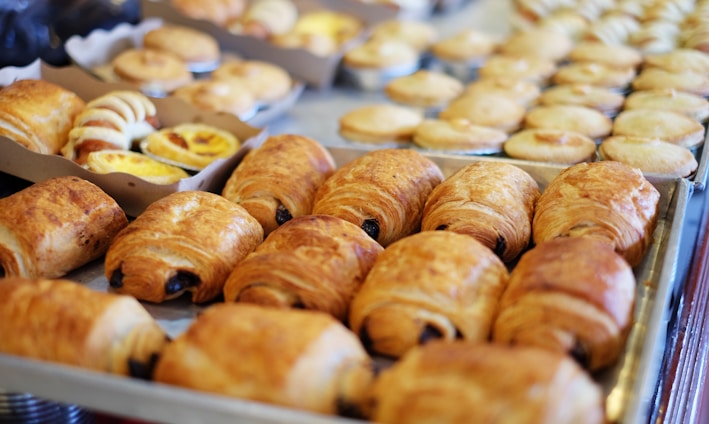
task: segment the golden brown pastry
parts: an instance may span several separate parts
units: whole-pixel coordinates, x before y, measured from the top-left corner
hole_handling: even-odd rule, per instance
[[[503,54],[513,56],[532,56],[558,62],[566,58],[574,46],[573,40],[569,37],[561,33],[542,28],[531,28],[531,29],[516,32],[508,36],[501,44],[499,50]]]
[[[312,213],[338,216],[360,227],[384,247],[401,238],[419,230],[424,203],[433,188],[443,180],[442,171],[434,162],[415,150],[403,149],[379,149],[370,151],[342,166],[319,188],[315,196]]]
[[[674,111],[695,119],[699,122],[705,122],[709,117],[709,100],[701,96],[672,89],[657,89],[653,90],[636,91],[629,94],[626,99],[623,106],[624,110],[637,109],[650,109]]]
[[[660,68],[646,68],[639,73],[632,82],[632,88],[637,91],[641,90],[662,89],[673,89],[705,97],[709,96],[709,76],[706,74],[687,71],[679,73],[670,72]]]
[[[490,94],[497,94],[507,96],[515,100],[523,106],[526,107],[533,105],[541,92],[540,86],[532,82],[514,78],[502,77],[490,77],[478,79],[466,85],[462,96],[474,96]]]
[[[248,256],[235,267],[227,279],[224,288],[224,301],[234,301],[289,308],[312,309],[326,312],[343,321],[347,318],[350,302],[361,285],[375,260],[383,248],[356,225],[337,217],[325,215],[308,215],[292,219],[274,231]]]
[[[111,288],[118,293],[129,294],[141,300],[158,303],[178,297],[186,292],[190,292],[193,303],[201,303],[209,301],[220,295],[226,278],[233,267],[263,241],[263,230],[256,220],[243,208],[216,194],[200,191],[183,191],[170,194],[152,203],[133,221],[115,237],[105,256],[104,271]]]
[[[220,57],[220,48],[216,39],[208,33],[186,26],[167,24],[151,30],[146,33],[143,37],[143,47],[152,49],[168,51],[175,54],[188,65],[189,69],[194,72],[202,72],[206,70],[211,70],[218,65]]]
[[[0,200],[0,276],[18,276],[30,278],[57,278],[103,255],[116,234],[128,224],[127,217],[116,201],[91,182],[72,176],[54,178],[39,182]]]
[[[177,11],[193,19],[203,19],[211,22],[219,26],[224,26],[232,20],[242,16],[247,6],[247,0],[169,0]]]
[[[411,19],[389,19],[378,23],[372,29],[371,38],[376,39],[395,39],[403,41],[415,48],[419,52],[426,52],[430,46],[438,40],[438,31],[432,24],[423,21]]]
[[[507,268],[493,252],[473,237],[448,231],[423,231],[393,242],[380,254],[351,305],[349,319],[350,327],[361,339],[366,348],[373,352],[391,357],[400,357],[415,346],[436,339],[451,341],[458,339],[473,341],[488,341],[496,309],[508,277]]]
[[[538,98],[538,104],[543,105],[566,104],[586,107],[597,110],[610,117],[614,117],[624,105],[625,98],[624,95],[612,89],[586,84],[565,84],[550,87],[542,92]]]
[[[433,119],[427,119],[417,126],[413,135],[413,141],[417,146],[429,149],[460,153],[487,154],[500,152],[502,145],[508,137],[506,132],[496,129],[473,124],[466,119],[458,118],[449,120]]]
[[[557,69],[557,65],[554,61],[540,57],[532,56],[517,56],[497,54],[489,57],[484,64],[479,70],[479,76],[483,78],[501,77],[526,81],[541,85],[546,85]]]
[[[250,151],[233,172],[227,181],[221,193],[225,198],[242,206],[259,221],[266,235],[292,218],[310,214],[312,210],[315,194],[324,181],[335,172],[335,163],[330,153],[315,140],[304,136],[292,134],[282,134],[269,137],[258,149]]]
[[[652,241],[652,236],[657,223],[660,194],[654,186],[645,178],[640,170],[617,161],[603,161],[577,164],[565,169],[551,181],[538,199],[532,225],[534,241],[536,245],[558,237],[591,237],[606,241],[633,266],[640,264]]]
[[[610,134],[613,129],[613,121],[603,113],[597,110],[588,107],[564,104],[555,104],[544,106],[537,106],[528,111],[524,117],[524,124],[525,128],[553,129],[562,130],[568,130],[583,134],[592,139],[596,139],[604,137]]]
[[[379,103],[357,107],[347,112],[339,118],[339,134],[344,138],[350,141],[375,144],[397,142],[405,143],[410,142],[416,127],[423,121],[424,117],[421,111],[400,105],[385,103]]]
[[[424,207],[421,230],[445,230],[472,236],[490,249],[505,262],[511,262],[528,246],[531,236],[531,225],[535,204],[540,194],[540,190],[537,183],[528,173],[513,165],[500,162],[475,162],[463,167],[448,177],[431,192]]]
[[[150,183],[162,185],[174,184],[181,180],[190,176],[185,170],[176,166],[158,161],[145,154],[128,150],[117,150],[110,149],[90,152],[87,157],[85,167],[90,171],[101,174],[105,174],[119,172],[130,174],[138,177]]]
[[[108,373],[149,379],[156,360],[168,342],[168,337],[154,319],[135,298],[96,291],[69,280],[29,279],[18,277],[0,278],[0,332],[3,336],[0,340],[0,352],[41,360],[65,364]]]
[[[47,154],[57,154],[68,141],[68,135],[75,118],[83,109],[85,105],[84,101],[76,94],[55,84],[42,80],[18,80],[0,90],[0,135],[8,138],[35,152]]]
[[[240,140],[231,132],[212,125],[197,123],[184,123],[171,127],[164,128],[148,135],[145,139],[145,147],[146,151],[160,158],[166,159],[174,163],[195,170],[203,169],[216,160],[228,158],[234,155],[241,145]]]
[[[624,91],[636,76],[636,72],[634,68],[630,67],[622,68],[612,67],[603,63],[587,62],[573,62],[560,67],[554,75],[552,81],[556,84],[560,85],[569,84],[584,84],[611,89],[617,91]]]
[[[519,346],[533,346],[570,355],[584,368],[595,371],[613,364],[620,356],[625,347],[625,340],[632,324],[636,281],[630,265],[615,251],[609,242],[592,237],[563,237],[542,242],[524,254],[510,274],[509,282],[500,302],[499,312],[494,324],[492,337],[494,342]]]
[[[425,70],[420,70],[412,74],[396,78],[389,82],[384,88],[384,92],[390,99],[401,104],[418,107],[440,107],[459,96],[463,90],[463,83],[451,76],[440,72]]]
[[[276,35],[282,34],[291,30],[295,24],[298,18],[298,10],[295,4],[292,0],[252,0],[248,5],[244,11],[244,13],[237,18],[227,23],[228,30],[233,33],[238,34],[242,34],[266,39]]]
[[[465,29],[439,40],[431,45],[430,50],[433,56],[440,60],[451,62],[461,62],[471,64],[478,64],[484,61],[488,56],[494,52],[498,45],[497,40],[487,34],[475,29]]]
[[[689,149],[654,138],[618,136],[613,136],[605,139],[599,146],[599,155],[602,160],[612,160],[622,162],[639,169],[645,173],[651,173],[680,178],[689,177],[697,170],[698,163],[693,153]]]
[[[121,80],[137,85],[141,91],[147,92],[152,94],[161,95],[172,92],[177,88],[193,81],[193,76],[186,63],[175,54],[167,51],[145,48],[132,48],[124,51],[114,58],[111,63],[114,74]]]
[[[632,68],[636,68],[643,63],[643,55],[635,49],[629,46],[620,44],[609,44],[596,41],[585,41],[576,44],[568,55],[568,59],[573,62],[587,62],[603,64],[610,67],[623,69]]]
[[[446,120],[457,119],[465,119],[474,124],[497,129],[508,133],[512,133],[518,129],[524,118],[526,109],[515,100],[507,96],[498,94],[488,93],[489,94],[468,95],[461,97],[451,102],[438,114],[438,118]]]
[[[699,50],[688,48],[679,48],[670,52],[658,54],[645,55],[643,66],[646,68],[659,68],[669,72],[681,73],[684,72],[694,72],[706,75],[709,71],[709,55]]]
[[[596,156],[596,141],[585,135],[571,130],[555,129],[533,128],[523,130],[511,135],[503,145],[503,150],[507,156],[517,159],[563,164],[568,165],[586,161],[593,161]]]
[[[604,424],[604,397],[601,387],[580,367],[565,356],[535,348],[466,342],[432,342],[413,350],[390,368],[382,372],[375,382],[371,396],[370,420],[377,422],[409,424],[434,422],[456,424],[477,423]]]
[[[705,128],[699,121],[678,112],[671,111],[667,109],[630,109],[620,112],[613,122],[612,135],[655,138],[688,148],[694,148],[704,143]]]
[[[223,79],[219,80],[209,78],[205,79],[200,79],[177,89],[171,94],[191,104],[200,109],[213,112],[223,112],[230,113],[238,117],[242,120],[248,120],[256,113],[258,105],[254,96],[248,87],[247,83],[236,78]]]
[[[154,380],[158,382],[250,400],[269,403],[326,414],[334,414],[355,408],[363,401],[366,390],[373,380],[373,363],[355,335],[330,315],[320,312],[271,308],[240,303],[225,303],[211,306],[198,316],[191,326],[165,349],[156,366]]]
[[[232,60],[221,64],[211,75],[215,80],[228,79],[236,79],[244,83],[251,92],[257,102],[266,103],[272,103],[281,99],[288,95],[292,88],[293,82],[287,71],[283,68],[277,65],[271,63],[255,60]]]
[[[315,9],[301,13],[290,30],[279,34],[274,34],[269,37],[270,42],[281,47],[305,49],[314,54],[322,56],[330,56],[338,52],[343,45],[359,34],[363,28],[363,21],[357,17],[348,13],[325,9]]]

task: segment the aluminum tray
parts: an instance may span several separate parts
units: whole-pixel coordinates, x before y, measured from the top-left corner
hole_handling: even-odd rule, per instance
[[[0,354],[0,387],[9,391],[26,392],[55,401],[76,404],[94,410],[156,422],[217,424],[238,422],[273,423],[295,423],[356,422],[345,418],[325,416],[138,380],[98,373],[81,369]],[[646,422],[652,411],[654,395],[666,344],[667,325],[671,315],[671,301],[682,280],[678,277],[679,249],[688,202],[693,186],[685,179],[651,179],[661,194],[658,224],[651,247],[643,262],[634,269],[638,284],[634,326],[629,336],[624,354],[615,366],[595,376],[606,392],[608,421],[623,423]],[[171,336],[175,337],[187,328],[201,308],[182,298],[158,305],[144,304],[148,310]],[[103,274],[103,263],[99,260],[72,273],[67,277],[96,290],[105,291],[109,286]],[[529,173],[543,189],[564,167],[510,161]],[[500,160],[495,158],[425,154],[440,166],[445,175],[471,162]],[[365,150],[337,147],[328,147],[339,166],[363,154]]]

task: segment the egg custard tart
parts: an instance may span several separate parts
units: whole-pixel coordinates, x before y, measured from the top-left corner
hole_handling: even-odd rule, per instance
[[[190,176],[187,172],[179,167],[160,162],[144,154],[126,150],[120,150],[107,150],[95,151],[88,154],[86,167],[91,171],[103,174],[117,172],[122,172],[134,175],[145,180],[155,184],[171,184]]]
[[[142,144],[144,152],[160,160],[165,160],[189,170],[200,170],[204,168],[216,159],[229,157],[236,153],[240,145],[239,139],[228,131],[206,124],[187,123],[163,129],[149,135]]]

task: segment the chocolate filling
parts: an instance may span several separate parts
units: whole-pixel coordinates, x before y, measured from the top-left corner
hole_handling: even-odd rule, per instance
[[[166,282],[165,287],[165,294],[170,295],[177,293],[190,287],[197,287],[200,283],[200,278],[196,275],[190,272],[186,271],[180,270]]]
[[[580,366],[587,369],[590,363],[590,359],[589,352],[581,341],[577,340],[569,352],[569,354]]]
[[[419,344],[424,344],[430,340],[439,339],[443,338],[443,333],[439,329],[434,326],[427,324],[421,332],[419,336]]]
[[[293,218],[291,214],[287,208],[281,204],[282,205],[279,205],[276,211],[276,214],[275,218],[278,225],[282,225],[287,222]]]
[[[159,357],[157,353],[153,353],[150,357],[147,362],[140,361],[130,358],[128,360],[129,375],[133,377],[145,380],[150,380],[151,378]]]
[[[504,255],[506,248],[506,242],[505,238],[501,235],[498,234],[498,237],[496,241],[496,244],[493,250],[494,252],[498,257],[502,257]]]
[[[351,418],[356,419],[365,419],[364,413],[358,405],[340,396],[336,397],[336,408],[337,414],[343,417]]]
[[[372,239],[377,240],[379,235],[380,229],[378,221],[375,219],[367,219],[362,223],[361,227]]]
[[[440,231],[447,230],[448,226],[448,224],[442,224],[435,228],[435,230]]]
[[[366,350],[371,352],[373,347],[374,342],[371,338],[368,332],[367,325],[366,321],[365,321],[362,326],[360,330],[359,336],[363,346]]]
[[[113,271],[111,275],[109,282],[110,287],[115,288],[119,288],[123,287],[123,276],[124,276],[120,267]]]

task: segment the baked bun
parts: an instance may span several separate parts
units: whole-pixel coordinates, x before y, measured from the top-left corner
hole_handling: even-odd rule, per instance
[[[524,254],[510,274],[509,282],[500,301],[499,312],[495,321],[492,338],[494,342],[516,346],[533,346],[570,355],[583,367],[591,371],[596,371],[615,363],[624,349],[626,338],[632,324],[636,282],[632,269],[624,259],[613,250],[613,246],[607,242],[593,237],[563,237],[540,243]]]
[[[339,134],[344,138],[350,141],[365,143],[381,144],[392,143],[409,143],[417,126],[423,121],[424,117],[422,112],[408,107],[386,103],[359,106],[347,112],[339,118]]]
[[[247,5],[247,0],[171,0],[171,4],[181,13],[193,19],[201,19],[209,21],[219,26],[224,26],[234,19],[243,15]]]
[[[658,68],[647,68],[642,70],[632,82],[632,87],[635,91],[657,89],[673,89],[705,97],[709,96],[709,75],[702,73],[698,73],[685,71],[680,73],[671,72]]]
[[[117,202],[97,186],[90,182],[74,176],[52,178],[39,182],[0,200],[0,277],[15,276],[30,278],[57,278],[102,256],[117,233],[128,224],[127,217]]]
[[[451,341],[458,339],[483,342],[488,339],[497,306],[508,277],[508,270],[493,252],[472,237],[447,231],[423,231],[399,240],[389,246],[380,254],[351,304],[349,320],[350,327],[362,340],[366,348],[375,353],[392,357],[400,357],[415,346],[436,339]]]
[[[445,230],[472,236],[496,254],[506,263],[512,262],[529,244],[531,237],[531,225],[535,204],[540,194],[538,184],[529,174],[516,166],[500,162],[475,162],[463,167],[448,177],[431,192],[425,204],[421,227],[422,231],[433,230]]]
[[[570,52],[567,58],[572,62],[582,62],[599,63],[614,68],[619,68],[623,69],[632,68],[638,68],[643,62],[643,55],[636,49],[628,45],[616,44],[609,44],[596,41],[583,41],[576,44]]]
[[[219,67],[212,72],[211,77],[218,80],[227,79],[236,79],[244,83],[249,89],[257,102],[268,104],[280,100],[288,95],[292,88],[293,82],[287,71],[283,68],[277,65],[266,62],[254,60],[234,60],[222,63]]]
[[[687,72],[694,72],[702,74],[709,74],[709,57],[706,53],[696,49],[688,48],[677,48],[670,52],[646,55],[644,58],[643,68],[659,68],[669,72],[674,72],[678,73]]]
[[[592,62],[573,62],[560,67],[554,75],[552,79],[553,83],[558,85],[567,84],[586,84],[620,91],[625,90],[634,79],[636,75],[635,68],[631,67],[621,68],[613,67],[607,64]]]
[[[119,172],[133,175],[153,184],[164,185],[174,184],[185,178],[190,176],[185,170],[176,166],[158,161],[145,154],[127,150],[114,150],[110,149],[90,152],[87,157],[85,167],[90,171],[100,174],[105,174]]]
[[[152,203],[133,221],[115,237],[105,256],[104,269],[111,288],[118,293],[129,294],[141,300],[157,303],[178,297],[188,291],[194,303],[202,303],[212,300],[221,294],[226,278],[233,267],[263,241],[263,230],[256,220],[243,208],[215,194],[202,191],[183,191],[170,194]]]
[[[524,117],[524,128],[531,128],[568,130],[580,133],[592,139],[599,139],[608,136],[613,129],[613,121],[603,113],[597,110],[588,107],[564,104],[555,104],[546,106],[537,106],[527,111]]]
[[[243,14],[228,23],[228,30],[233,33],[247,35],[260,38],[267,39],[277,35],[285,33],[291,30],[297,21],[299,13],[295,3],[291,0],[252,0],[248,5]]]
[[[357,225],[384,247],[395,241],[419,230],[424,203],[433,188],[443,180],[442,171],[434,162],[415,150],[403,149],[379,149],[370,151],[340,167],[318,190],[315,196],[312,213],[337,216]]]
[[[448,62],[460,62],[475,65],[481,64],[490,55],[494,52],[498,45],[498,41],[488,34],[475,29],[465,29],[443,38],[432,44],[430,48],[431,54],[438,59]]]
[[[343,66],[353,69],[375,69],[379,70],[394,69],[401,67],[414,69],[418,68],[419,60],[419,52],[409,44],[403,41],[395,39],[369,39],[357,46],[352,48],[345,53],[342,59]]]
[[[0,278],[0,332],[3,336],[0,340],[0,352],[35,359],[79,367],[101,372],[149,379],[156,359],[168,342],[168,337],[154,319],[135,298],[97,291],[68,280],[28,279],[17,277]]]
[[[563,164],[573,164],[595,160],[597,146],[595,141],[586,135],[571,130],[536,128],[520,131],[510,136],[504,144],[503,148],[506,155],[516,159]]]
[[[185,62],[173,53],[161,50],[142,48],[132,48],[124,51],[115,57],[111,63],[113,72],[118,79],[137,85],[141,91],[152,94],[161,95],[172,92],[177,88],[193,81],[193,76]]]
[[[256,113],[258,106],[256,99],[248,87],[247,83],[236,78],[217,80],[209,78],[197,80],[181,87],[173,91],[172,95],[185,101],[202,110],[213,112],[221,112],[233,114],[243,120],[248,120]]]
[[[68,141],[68,135],[75,118],[85,107],[84,101],[74,93],[55,84],[42,80],[18,80],[0,90],[0,135],[18,143],[31,151],[46,154],[57,154]]]
[[[700,146],[704,141],[705,127],[695,119],[679,113],[663,109],[628,109],[618,114],[613,123],[612,135],[654,138],[688,148]]]
[[[593,237],[607,242],[633,266],[641,263],[651,243],[658,217],[659,192],[643,175],[640,170],[617,161],[603,161],[577,164],[565,169],[551,181],[538,199],[532,225],[534,243],[538,244],[560,237]]]
[[[191,71],[196,72],[202,72],[211,70],[218,65],[220,58],[220,48],[216,39],[211,35],[205,32],[190,27],[178,25],[165,25],[148,31],[143,37],[143,47],[146,48],[167,51],[176,55],[185,62]]]
[[[495,54],[486,59],[485,63],[481,67],[478,72],[481,78],[502,77],[527,81],[543,86],[547,84],[557,69],[557,65],[554,61],[540,57],[532,56],[516,56],[499,54]]]
[[[559,104],[563,104],[587,107],[601,112],[610,117],[614,117],[620,109],[624,107],[625,95],[611,89],[582,83],[583,84],[568,84],[556,85],[548,88],[541,93],[537,99],[539,105],[545,106]]]
[[[506,77],[489,77],[475,80],[467,84],[464,89],[462,96],[474,96],[490,94],[497,94],[507,96],[515,100],[525,107],[531,106],[535,103],[541,92],[539,85],[529,81]]]
[[[618,161],[639,169],[645,173],[658,174],[681,178],[691,176],[697,169],[698,163],[693,153],[689,149],[653,138],[618,136],[613,136],[605,139],[599,146],[599,152],[601,160],[609,160]]]
[[[430,23],[418,20],[408,19],[390,19],[378,23],[373,26],[370,37],[374,39],[395,39],[405,42],[413,47],[420,52],[426,52],[439,38],[437,29]]]
[[[561,33],[541,28],[532,28],[528,30],[515,32],[507,37],[504,42],[500,43],[499,53],[512,56],[532,56],[558,62],[566,58],[574,46],[573,40]]]
[[[373,363],[356,336],[342,324],[329,315],[321,312],[271,308],[240,303],[215,304],[200,314],[187,330],[167,346],[156,365],[154,380],[161,383],[326,414],[332,414],[356,408],[362,401],[366,390],[373,380]]]
[[[701,96],[672,89],[657,89],[651,90],[636,91],[628,95],[623,106],[624,110],[639,109],[646,109],[667,110],[680,113],[703,123],[709,119],[709,100]]]
[[[461,153],[489,154],[500,152],[502,145],[508,136],[506,132],[493,128],[473,124],[466,119],[459,118],[450,120],[434,119],[427,119],[417,126],[413,135],[413,141],[417,146],[429,149]]]
[[[228,158],[234,155],[239,149],[241,142],[235,135],[228,131],[211,125],[198,123],[184,123],[173,127],[163,128],[147,136],[143,145],[145,152],[192,170],[199,170],[203,169],[216,160]]]
[[[324,181],[335,172],[335,163],[330,153],[314,139],[294,134],[283,134],[269,137],[259,148],[248,153],[229,177],[222,191],[222,196],[244,208],[259,221],[266,235],[293,218],[310,214],[312,210],[315,194]]]
[[[451,102],[438,114],[438,118],[446,120],[457,119],[465,119],[474,124],[497,129],[509,133],[516,131],[519,127],[525,115],[526,109],[515,100],[507,96],[496,94],[483,94],[474,96],[463,96]]]
[[[248,256],[235,267],[228,277],[224,287],[224,300],[260,304],[266,306],[319,310],[330,314],[342,321],[346,320],[351,300],[360,287],[375,260],[383,248],[360,228],[353,224],[337,217],[324,215],[309,215],[292,219],[274,231]]]
[[[425,70],[420,70],[412,74],[396,78],[389,82],[384,88],[385,95],[395,102],[410,106],[419,107],[440,107],[459,96],[463,90],[463,85],[458,79],[443,73]]]

